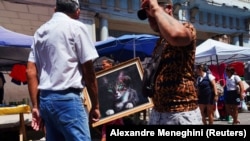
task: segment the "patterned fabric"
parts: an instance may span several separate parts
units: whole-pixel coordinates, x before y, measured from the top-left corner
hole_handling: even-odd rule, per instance
[[[200,109],[199,108],[195,108],[197,109],[191,111],[185,112],[163,112],[165,113],[158,112],[154,109],[152,109],[149,120],[148,124],[151,125],[202,125],[202,118],[200,113]]]
[[[194,71],[195,52],[196,48],[196,31],[192,24],[187,23],[183,23],[185,27],[189,29],[193,36],[193,40],[189,46],[183,47],[172,46],[165,42],[163,38],[160,38],[154,51],[154,53],[163,45],[163,49],[161,57],[162,59],[159,66],[156,78],[155,85],[155,93],[152,98],[154,105],[155,110],[159,112],[180,112],[193,110],[198,107],[197,100],[198,100],[196,90],[195,88]]]

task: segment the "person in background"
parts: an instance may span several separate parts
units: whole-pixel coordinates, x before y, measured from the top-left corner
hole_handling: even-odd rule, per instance
[[[124,125],[123,120],[122,118],[117,118],[119,119],[114,120],[102,125],[102,128],[101,133],[102,133],[101,137],[101,141],[106,141],[106,127],[109,125]],[[103,70],[107,70],[113,67],[114,63],[114,62],[113,60],[108,58],[104,58],[102,61],[102,68]]]
[[[138,17],[142,20],[148,19],[149,25],[155,32],[159,33],[160,39],[159,39],[153,52],[153,56],[157,55],[161,49],[161,58],[159,66],[156,72],[155,81],[153,88],[154,92],[152,99],[154,105],[150,115],[148,125],[165,125],[169,124],[176,125],[185,125],[189,124],[196,125],[202,125],[202,119],[199,107],[198,106],[198,99],[195,86],[194,71],[194,67],[196,44],[196,30],[192,24],[188,23],[182,23],[175,19],[173,15],[173,5],[172,0],[141,0],[141,10],[138,11]]]
[[[232,67],[228,66],[227,68],[226,66],[226,94],[224,98],[225,105],[226,111],[233,119],[233,123],[231,124],[237,125],[235,124],[240,124],[240,122],[238,119],[238,106],[240,103],[240,101],[244,100],[244,87],[243,83],[241,79],[238,75],[235,74],[235,69]],[[239,86],[239,92],[238,92],[237,88],[238,90],[237,86]]]
[[[215,77],[210,73],[208,73],[208,70],[206,66],[202,64],[196,66],[196,72],[198,75],[197,81],[198,98],[198,102],[202,117],[202,121],[204,125],[207,125],[207,121],[206,118],[208,115],[208,124],[211,125],[213,124],[214,118],[214,105],[218,100],[218,95],[216,86]]]
[[[2,72],[0,72],[0,104],[4,104],[3,99],[4,101],[4,85],[6,82],[6,81]]]
[[[50,20],[37,29],[34,35],[34,39],[28,61],[26,73],[27,73],[29,95],[30,95],[32,103],[32,121],[31,125],[33,129],[37,131],[41,128],[43,128],[43,121],[46,129],[46,141],[91,141],[91,137],[90,133],[89,124],[98,121],[100,117],[97,82],[92,59],[99,57],[87,28],[83,23],[78,21],[80,14],[79,4],[78,0],[56,0],[56,5],[55,12]],[[85,110],[80,95],[86,86],[92,105],[89,115]]]
[[[105,70],[112,68],[114,64],[114,60],[108,58],[104,58],[102,61],[102,69]]]

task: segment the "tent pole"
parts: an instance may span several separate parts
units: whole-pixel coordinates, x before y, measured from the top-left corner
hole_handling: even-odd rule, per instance
[[[220,73],[220,69],[218,59],[218,55],[216,55],[217,68],[218,69],[219,77],[219,81],[221,78]]]
[[[135,42],[135,36],[133,39],[133,56],[135,59],[136,56],[136,54],[135,49],[136,51]]]

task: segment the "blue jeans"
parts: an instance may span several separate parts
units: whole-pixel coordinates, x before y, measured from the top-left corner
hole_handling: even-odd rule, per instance
[[[91,141],[90,131],[89,126],[88,119],[88,115],[86,111],[85,110],[84,106],[80,97],[80,94],[72,92],[42,90],[40,96],[40,112],[41,116],[45,123],[46,131],[46,141]]]

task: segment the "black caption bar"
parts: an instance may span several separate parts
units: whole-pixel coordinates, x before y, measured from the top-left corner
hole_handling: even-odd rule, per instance
[[[237,141],[250,141],[250,126],[248,125],[234,125],[236,126],[230,125],[186,125],[159,125],[161,126],[153,125],[124,125],[120,126],[114,125],[109,125],[111,126],[107,126],[107,134],[106,132],[107,141],[118,141],[121,139],[149,139],[165,140],[169,138],[170,139],[175,139],[175,141],[192,141],[196,139],[204,141],[220,141],[222,139],[237,139]]]

